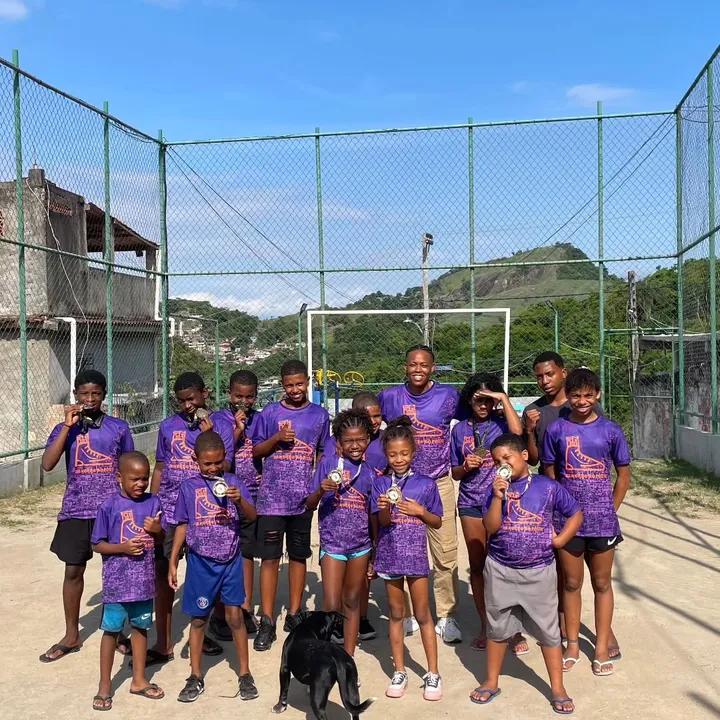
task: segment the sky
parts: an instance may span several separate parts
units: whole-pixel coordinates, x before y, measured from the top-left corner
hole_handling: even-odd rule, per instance
[[[597,99],[608,113],[672,110],[718,43],[720,4],[714,1],[534,2],[423,1],[307,2],[267,0],[0,0],[0,55],[8,59],[17,47],[23,69],[97,106],[108,100],[112,114],[155,137],[159,128],[172,141],[327,131],[433,125],[594,114]],[[312,140],[177,149],[168,157],[170,261],[174,270],[318,267],[314,144]],[[439,240],[431,253],[435,265],[450,265],[467,261],[467,131],[438,134],[371,136],[323,140],[323,177],[327,267],[415,266],[420,233],[431,230]],[[595,122],[476,132],[476,257],[483,261],[536,245],[568,240],[594,256]],[[624,186],[609,202],[606,250],[616,257],[670,251],[673,241],[672,132],[661,117],[607,125],[607,178]],[[173,294],[206,299],[266,316],[287,313],[303,302],[317,303],[317,276],[172,279]],[[69,147],[63,127],[47,130],[42,117],[28,120],[26,155],[33,152],[52,178],[100,203],[101,159],[93,149],[97,132]],[[154,148],[135,149],[119,133],[113,161],[118,189],[112,212],[153,238],[158,231],[149,198],[155,187]],[[331,275],[327,301],[340,305],[376,289],[399,292],[420,281],[416,271]],[[64,127],[74,127],[71,112]]]

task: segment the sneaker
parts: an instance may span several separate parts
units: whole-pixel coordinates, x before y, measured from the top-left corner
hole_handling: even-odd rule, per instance
[[[405,637],[413,634],[419,630],[419,625],[417,621],[414,616],[406,617],[403,622]]]
[[[286,616],[283,629],[285,633],[289,633],[293,630],[301,623],[304,618],[303,611],[299,611],[294,614],[287,613]]]
[[[377,633],[376,631],[369,621],[367,617],[364,616],[360,618],[358,638],[359,640],[364,641],[373,639],[377,637]]]
[[[331,637],[331,642],[340,645],[344,644],[344,627],[342,626],[338,629],[333,630]]]
[[[240,676],[238,680],[238,694],[243,701],[256,699],[259,694],[252,675],[253,674],[247,673]]]
[[[442,680],[439,674],[428,672],[423,678],[424,686],[423,699],[430,701],[437,701],[443,698]]]
[[[187,678],[185,686],[178,696],[178,701],[185,703],[190,703],[196,701],[198,698],[205,690],[203,678],[196,675],[192,675]]]
[[[447,644],[452,644],[462,642],[462,633],[457,623],[452,616],[446,618],[440,618],[435,627],[436,634]]]
[[[233,640],[232,631],[224,618],[218,618],[213,614],[209,622],[209,628],[212,633],[218,640],[226,642]]]
[[[272,647],[273,642],[277,639],[276,630],[276,626],[269,617],[265,615],[261,617],[259,629],[253,643],[254,650],[260,652],[268,650]]]
[[[206,634],[204,638],[203,643],[202,653],[207,656],[217,656],[223,653],[223,648],[214,640],[210,636]]]
[[[243,608],[242,610],[243,614],[244,622],[246,629],[248,635],[254,635],[258,630],[258,625],[257,620],[254,613]]]
[[[386,691],[386,696],[390,698],[401,698],[405,693],[408,683],[408,677],[406,672],[402,671],[395,671],[392,678],[391,682]]]

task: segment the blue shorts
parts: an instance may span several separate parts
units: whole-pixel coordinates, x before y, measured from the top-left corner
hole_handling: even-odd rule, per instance
[[[182,611],[193,617],[204,617],[209,615],[218,597],[226,605],[239,607],[245,602],[245,596],[243,566],[243,558],[240,553],[231,561],[227,563],[222,563],[208,559],[189,551],[187,558],[187,567],[182,605]]]
[[[404,579],[405,575],[390,574],[380,573],[378,572],[377,574],[379,578],[388,581],[392,581]]]
[[[320,561],[326,554],[332,558],[337,560],[346,562],[366,555],[371,552],[372,548],[367,548],[367,549],[359,551],[346,554],[331,553],[327,553],[323,550],[320,551]]]
[[[484,518],[482,510],[478,507],[462,507],[458,509],[458,513],[460,517],[468,517],[480,519]]]
[[[103,608],[101,624],[101,630],[112,633],[120,633],[128,620],[131,627],[142,630],[148,630],[152,627],[153,599],[149,600],[103,604]]]

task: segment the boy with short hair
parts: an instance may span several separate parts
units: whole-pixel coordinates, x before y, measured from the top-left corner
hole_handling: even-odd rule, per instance
[[[153,599],[155,594],[154,544],[161,541],[163,532],[160,521],[161,507],[157,497],[146,492],[149,484],[150,466],[147,457],[141,452],[129,451],[119,457],[117,477],[121,491],[103,502],[99,509],[91,538],[93,550],[102,555],[102,590],[103,612],[100,626],[103,631],[100,652],[100,680],[98,692],[93,701],[93,710],[106,711],[111,709],[113,700],[111,678],[114,655],[118,637],[126,621],[130,622],[132,651],[134,659],[130,693],[154,700],[164,698],[164,691],[155,684],[148,682],[145,673],[145,660],[147,648],[147,632],[152,624]]]
[[[251,521],[257,517],[248,488],[236,475],[224,471],[226,451],[224,440],[215,431],[206,431],[197,436],[192,457],[197,466],[196,473],[185,479],[179,490],[174,516],[176,525],[168,572],[168,584],[174,590],[178,589],[177,572],[181,551],[186,541],[188,546],[187,566],[182,611],[191,616],[190,643],[191,674],[178,698],[180,702],[193,703],[205,689],[201,665],[206,624],[213,606],[218,599],[224,603],[226,620],[231,629],[240,667],[237,694],[244,700],[254,699],[259,695],[249,668],[248,638],[241,607],[245,600],[242,557],[240,545],[240,526],[243,517]]]
[[[284,628],[289,633],[301,620],[300,610],[306,575],[306,561],[311,555],[310,537],[312,514],[305,502],[311,490],[315,462],[331,444],[329,415],[325,409],[310,402],[307,397],[310,380],[306,365],[298,360],[288,360],[281,367],[281,381],[286,397],[262,410],[254,438],[253,458],[264,458],[262,478],[257,499],[258,522],[257,531],[257,553],[261,560],[261,614],[260,627],[254,641],[256,651],[269,650],[276,638],[274,607],[277,588],[279,565],[283,549],[283,536],[287,537],[284,545],[289,556],[289,601]]]
[[[135,449],[128,422],[102,413],[102,406],[107,390],[107,382],[102,374],[94,370],[83,370],[76,375],[74,384],[75,404],[65,407],[65,419],[52,430],[42,457],[42,468],[46,473],[55,468],[64,453],[67,476],[67,483],[55,533],[50,549],[65,565],[63,588],[63,601],[66,627],[64,637],[39,657],[40,661],[46,663],[53,662],[80,650],[79,621],[80,607],[87,561],[92,557],[91,536],[98,509],[104,501],[118,492],[117,470],[119,457],[124,453]],[[130,652],[127,640],[119,634],[118,649],[126,653]]]
[[[488,535],[488,554],[484,574],[487,621],[487,679],[470,696],[472,703],[489,704],[501,692],[498,683],[508,640],[519,633],[529,633],[538,640],[549,675],[553,710],[559,714],[571,714],[574,710],[573,700],[568,697],[563,684],[562,646],[558,618],[557,580],[555,567],[554,548],[561,547],[571,539],[582,523],[582,512],[573,498],[560,484],[548,477],[530,474],[527,448],[522,437],[507,432],[495,439],[490,448],[498,472],[485,504],[484,522]],[[567,518],[557,534],[552,523],[555,512]]]

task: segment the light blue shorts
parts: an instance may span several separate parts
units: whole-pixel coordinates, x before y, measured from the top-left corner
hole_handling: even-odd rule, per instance
[[[366,555],[371,552],[372,548],[367,549],[347,554],[326,553],[323,549],[320,552],[320,561],[325,555],[329,555],[332,558],[337,560],[346,562]]]
[[[114,633],[121,632],[126,621],[129,621],[130,627],[142,630],[148,630],[152,627],[153,599],[143,601],[108,603],[104,604],[100,629],[107,632]]]
[[[419,577],[428,577],[426,576],[408,576],[400,574],[393,574],[377,573],[378,577],[384,580],[391,581],[401,580],[405,578],[412,579]]]

